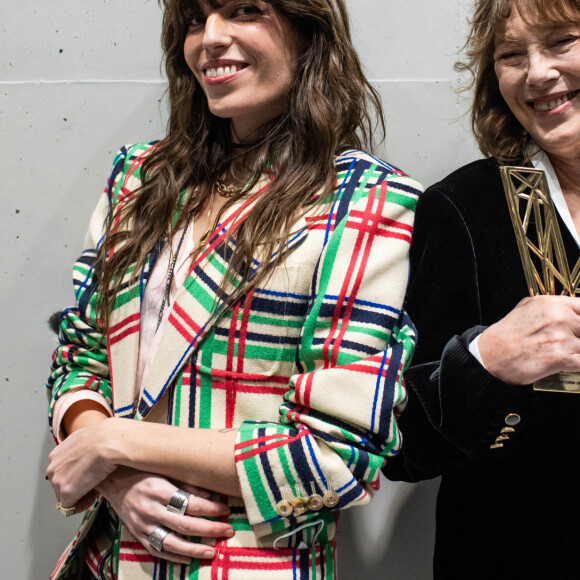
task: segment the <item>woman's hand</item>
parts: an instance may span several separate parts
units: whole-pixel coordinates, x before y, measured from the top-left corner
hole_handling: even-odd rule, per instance
[[[574,372],[580,371],[580,302],[577,298],[561,296],[539,296],[531,298],[525,298],[505,317],[484,331],[480,336],[478,346],[483,363],[490,373],[504,382],[514,384],[529,384],[539,379],[561,371]]]
[[[57,498],[64,507],[78,506],[78,511],[86,509],[95,495],[93,490],[116,469],[117,465],[114,459],[115,455],[115,444],[108,428],[115,419],[106,419],[94,425],[81,428],[72,433],[49,454],[49,463],[46,473],[52,484]]]
[[[231,537],[235,531],[229,524],[207,520],[197,516],[214,517],[223,517],[229,515],[228,505],[209,500],[209,492],[179,482],[179,488],[191,494],[185,515],[180,515],[169,511],[166,506],[177,487],[165,478],[126,467],[120,467],[99,484],[98,490],[109,502],[129,530],[151,555],[182,564],[189,564],[192,558],[213,558],[215,554],[213,546],[195,543],[177,535],[206,537]],[[157,526],[162,526],[174,532],[167,535],[163,542],[163,552],[159,552],[150,545],[148,537]]]

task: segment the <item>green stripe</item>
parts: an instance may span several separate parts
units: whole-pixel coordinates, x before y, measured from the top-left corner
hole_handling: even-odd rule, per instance
[[[201,351],[202,357],[201,364],[211,371],[208,373],[199,373],[200,384],[199,393],[199,406],[198,410],[199,418],[199,428],[212,428],[211,418],[212,400],[212,391],[213,393],[211,372],[212,364],[212,359],[216,342],[215,337],[215,328],[213,328],[204,338],[206,345]],[[195,396],[196,385],[191,385],[192,396]],[[193,384],[194,377],[192,376],[190,380]]]
[[[415,211],[418,199],[415,197],[390,190],[387,189],[386,202],[393,203],[411,210]]]

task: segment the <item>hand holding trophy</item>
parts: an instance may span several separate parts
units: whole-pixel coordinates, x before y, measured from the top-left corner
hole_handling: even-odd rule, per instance
[[[500,166],[502,180],[525,274],[530,296],[549,295],[560,295],[574,297],[580,292],[580,259],[571,271],[567,259],[555,209],[549,190],[545,174],[542,170],[526,167]],[[580,393],[580,373],[560,372],[534,381],[534,390],[573,393]]]

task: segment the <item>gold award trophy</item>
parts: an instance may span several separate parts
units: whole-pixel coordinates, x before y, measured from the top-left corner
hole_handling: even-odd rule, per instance
[[[566,295],[574,297],[580,292],[580,259],[571,273],[565,252],[556,212],[549,190],[545,174],[542,170],[524,167],[500,166],[501,174],[505,192],[530,295]],[[580,373],[572,373],[560,372],[534,382],[534,390],[573,393],[580,393]],[[527,236],[531,226],[536,235],[537,242]]]

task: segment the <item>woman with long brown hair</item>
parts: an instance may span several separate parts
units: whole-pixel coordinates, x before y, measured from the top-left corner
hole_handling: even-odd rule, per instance
[[[83,254],[73,270],[77,305],[60,313],[60,340],[49,381],[51,425],[59,444],[51,454],[47,472],[64,515],[88,509],[79,533],[59,562],[52,577],[248,579],[335,578],[335,534],[339,509],[367,503],[377,486],[380,467],[401,446],[395,419],[406,397],[401,378],[414,346],[414,329],[401,307],[407,279],[407,257],[418,185],[404,174],[361,150],[374,132],[373,111],[382,119],[379,98],[364,76],[351,42],[343,0],[165,0],[163,35],[171,110],[168,133],[162,141],[123,147],[115,160],[105,193],[91,220]]]
[[[500,174],[500,165],[526,166],[544,170],[558,213],[558,224],[571,270],[580,257],[580,4],[575,0],[476,0],[464,68],[473,73],[472,126],[484,158],[461,168],[430,188],[420,198],[411,255],[411,278],[405,306],[417,327],[419,340],[412,366],[405,375],[410,402],[399,424],[404,437],[403,452],[384,469],[388,477],[413,481],[442,475],[438,498],[434,570],[436,579],[482,579],[577,578],[580,565],[580,511],[576,470],[580,455],[578,444],[580,401],[577,394],[532,390],[533,382],[561,371],[580,371],[580,303],[575,296],[530,296]],[[539,215],[532,211],[526,235],[540,248],[535,219]]]

